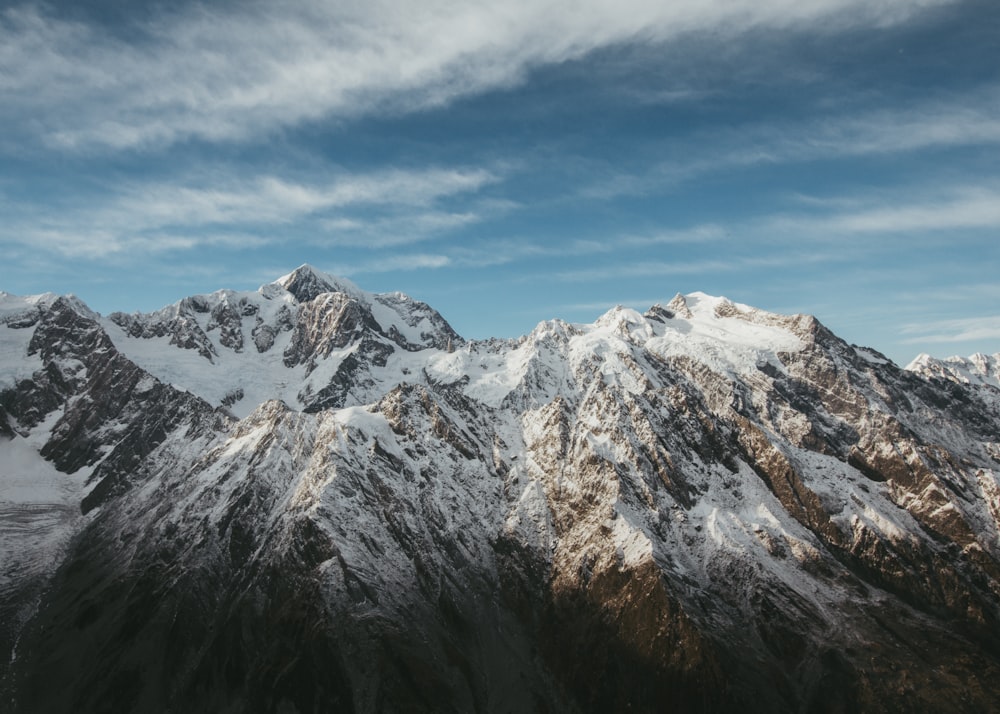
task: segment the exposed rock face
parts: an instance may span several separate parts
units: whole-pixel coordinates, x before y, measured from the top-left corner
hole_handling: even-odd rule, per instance
[[[2,701],[10,711],[487,711],[879,712],[996,710],[1000,703],[1000,391],[989,384],[902,370],[877,353],[847,345],[810,316],[778,316],[696,293],[641,314],[617,307],[591,326],[549,321],[518,341],[463,342],[431,308],[400,295],[373,295],[306,266],[258,291],[191,298],[158,314],[102,319],[72,300],[5,300],[0,337],[27,365],[0,371],[0,449],[28,446],[81,484],[77,504],[85,514],[48,526],[67,536],[47,550],[52,566],[19,580],[13,560],[0,595],[3,646]],[[7,546],[25,537],[0,530]]]

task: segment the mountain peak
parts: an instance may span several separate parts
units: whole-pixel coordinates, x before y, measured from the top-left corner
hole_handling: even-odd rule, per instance
[[[356,298],[362,297],[363,293],[355,284],[343,278],[333,276],[320,270],[309,264],[303,264],[290,273],[279,278],[275,283],[294,296],[300,303],[311,301],[321,294],[331,292],[341,292]]]
[[[678,292],[673,299],[666,305],[666,309],[672,313],[687,319],[693,318],[693,314],[692,314],[685,296]]]
[[[922,352],[906,366],[906,370],[927,376],[940,378],[964,384],[987,385],[1000,388],[1000,353],[989,355],[977,352],[969,357],[954,356],[943,359],[938,359]]]

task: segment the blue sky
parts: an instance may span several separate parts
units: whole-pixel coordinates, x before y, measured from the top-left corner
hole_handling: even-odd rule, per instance
[[[641,308],[696,289],[779,312],[811,312],[848,341],[877,348],[903,365],[920,351],[940,356],[1000,351],[1000,11],[995,0],[614,0],[404,1],[153,3],[96,0],[74,4],[0,2],[0,289],[15,293],[74,292],[99,311],[155,309],[190,294],[223,288],[253,289],[307,261],[374,291],[400,290],[431,303],[466,337],[517,336],[548,317],[590,322],[615,303]]]

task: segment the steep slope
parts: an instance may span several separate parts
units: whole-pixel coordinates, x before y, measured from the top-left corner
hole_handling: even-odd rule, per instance
[[[50,296],[28,301],[5,296],[4,355],[11,355],[0,399],[12,440],[0,444],[53,484],[58,474],[29,460],[31,445],[79,486],[60,503],[83,497],[84,516],[66,516],[50,568],[30,581],[12,570],[1,603],[22,614],[6,635],[17,651],[3,678],[3,694],[13,711],[768,711],[988,711],[1000,707],[1000,410],[993,388],[925,377],[837,338],[812,317],[775,315],[698,293],[640,313],[617,307],[590,326],[546,321],[522,339],[465,342],[429,307],[400,295],[373,295],[306,266],[255,293],[220,293],[188,299],[157,314],[98,318],[77,304]]]
[[[42,296],[27,300],[0,295],[0,320],[5,354],[10,356],[0,377],[0,479],[0,614],[0,642],[5,652],[14,652],[19,628],[32,613],[49,576],[57,568],[70,540],[87,522],[83,516],[114,494],[128,489],[128,479],[134,470],[168,434],[222,430],[228,421],[195,396],[174,389],[136,367],[116,350],[93,313],[73,297]]]

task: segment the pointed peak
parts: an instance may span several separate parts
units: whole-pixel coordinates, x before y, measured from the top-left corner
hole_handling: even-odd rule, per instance
[[[290,273],[281,277],[273,284],[279,286],[292,295],[301,303],[312,301],[321,294],[335,292],[341,292],[356,298],[362,298],[363,292],[351,282],[343,278],[336,277],[321,271],[309,264],[303,264]]]
[[[677,293],[673,299],[667,304],[666,309],[674,314],[687,319],[693,319],[693,314],[691,311],[686,298],[681,293]]]
[[[908,371],[918,371],[933,364],[936,360],[929,353],[920,353],[908,364],[903,368]]]
[[[83,317],[90,319],[96,320],[100,319],[100,314],[93,310],[82,300],[74,294],[70,293],[58,297],[52,304],[53,306],[60,304],[66,305],[70,309]]]

